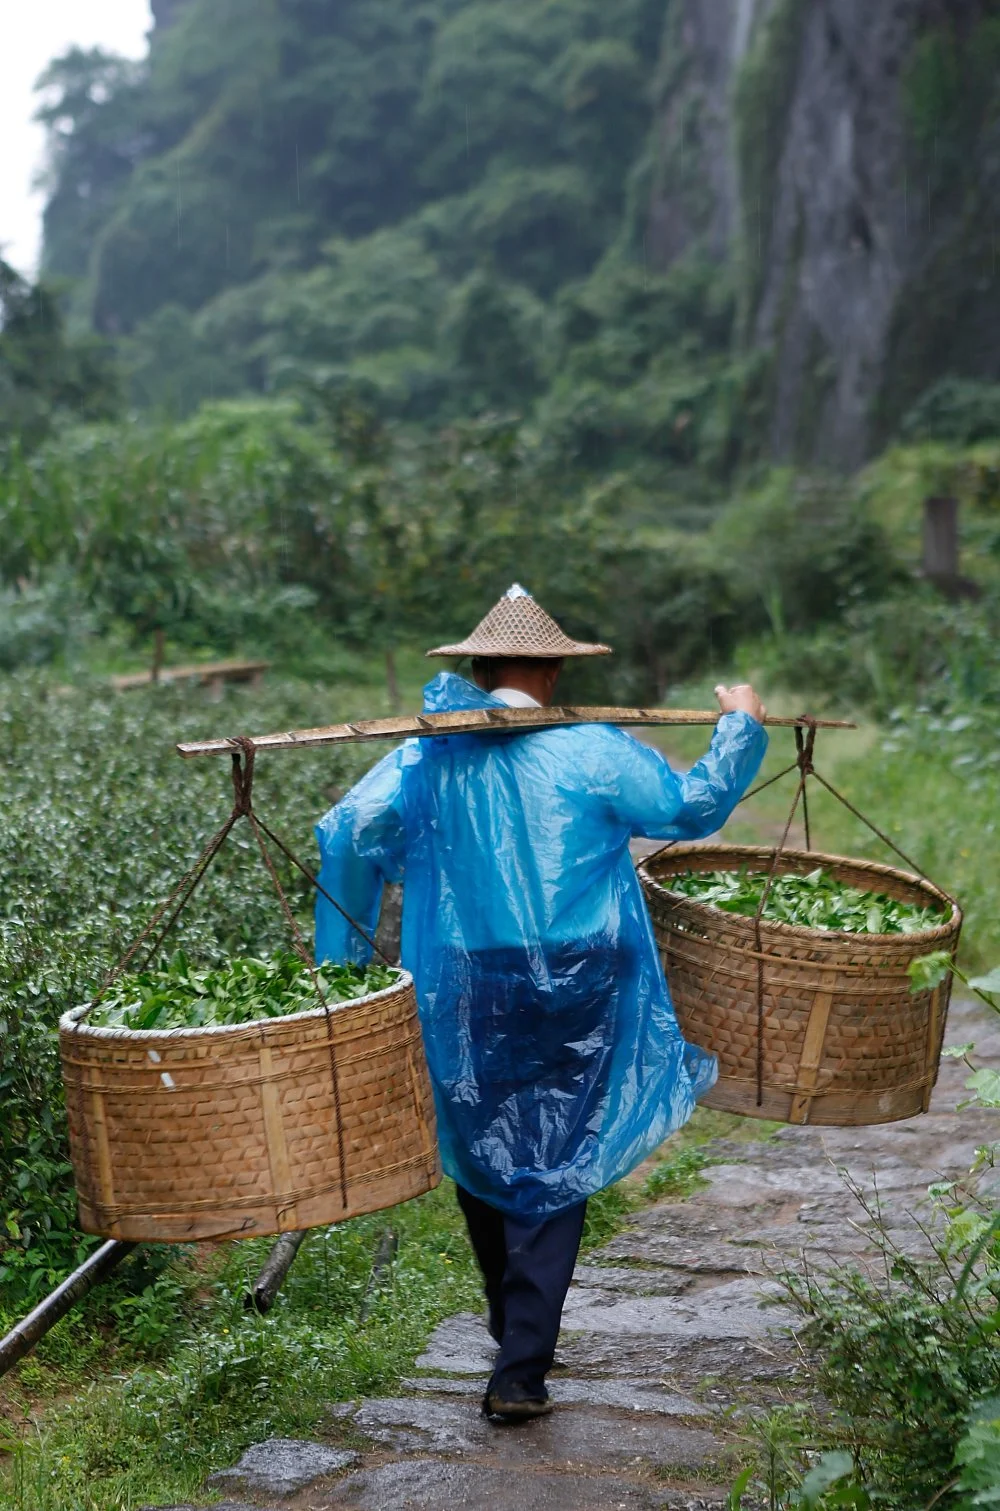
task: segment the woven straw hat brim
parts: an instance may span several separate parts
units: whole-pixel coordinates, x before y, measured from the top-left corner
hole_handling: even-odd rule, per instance
[[[515,587],[498,602],[464,641],[434,648],[426,653],[428,657],[456,657],[467,656],[552,659],[575,656],[595,656],[612,654],[611,648],[605,644],[577,642],[566,635],[555,621],[529,594]]]
[[[535,642],[523,641],[512,637],[504,638],[490,638],[473,635],[463,642],[434,648],[426,652],[426,657],[458,657],[467,656],[518,659],[522,658],[553,659],[574,656],[598,656],[614,654],[611,647],[596,643],[577,642],[563,635],[558,642],[549,642],[542,646]]]

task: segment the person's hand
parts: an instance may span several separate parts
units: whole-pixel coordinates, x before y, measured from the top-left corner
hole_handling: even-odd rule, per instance
[[[737,711],[745,712],[762,725],[766,717],[766,709],[750,684],[742,684],[730,687],[720,684],[714,689],[722,713]]]

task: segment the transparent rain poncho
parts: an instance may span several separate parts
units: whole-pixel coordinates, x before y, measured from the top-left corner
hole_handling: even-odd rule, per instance
[[[661,753],[612,726],[584,725],[513,734],[448,736],[409,741],[379,762],[318,824],[322,885],[371,933],[376,926],[383,881],[405,881],[401,961],[413,973],[436,1104],[443,1166],[460,1185],[508,1215],[540,1219],[587,1197],[628,1172],[690,1117],[696,1101],[717,1079],[715,1058],[682,1040],[629,849],[630,837],[692,840],[720,829],[759,768],[768,739],[762,726],[742,712],[720,717],[708,754],[685,775],[674,773]],[[316,959],[367,962],[370,948],[322,896],[317,902]],[[444,673],[425,689],[425,713],[504,705],[458,675]]]

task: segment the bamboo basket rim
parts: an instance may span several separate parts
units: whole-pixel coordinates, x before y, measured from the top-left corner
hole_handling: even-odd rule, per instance
[[[393,966],[388,968],[396,971],[398,979],[387,987],[339,1002],[294,1013],[255,1019],[243,1023],[208,1025],[163,1029],[132,1030],[119,1026],[95,1025],[78,1021],[88,1011],[89,1003],[68,1010],[59,1018],[58,1030],[99,1040],[137,1043],[190,1041],[209,1036],[256,1036],[262,1026],[292,1024],[334,1015],[346,1009],[376,1002],[413,985],[413,975],[403,967]]]
[[[783,849],[778,858],[779,871],[783,861],[807,863],[812,871],[821,866],[850,866],[910,884],[917,890],[927,893],[946,908],[941,923],[921,930],[874,934],[796,925],[762,917],[759,921],[761,932],[777,939],[821,941],[836,944],[854,943],[877,944],[910,942],[930,944],[949,935],[964,919],[958,903],[928,878],[877,861],[825,852]],[[738,924],[754,925],[753,915],[734,913],[715,908],[699,899],[672,890],[659,879],[658,872],[672,865],[675,860],[726,854],[750,860],[773,861],[775,847],[742,845],[720,842],[709,844],[684,844],[673,846],[665,853],[640,862],[637,869],[640,876],[677,904],[690,906]],[[725,866],[704,866],[705,870],[732,869]]]

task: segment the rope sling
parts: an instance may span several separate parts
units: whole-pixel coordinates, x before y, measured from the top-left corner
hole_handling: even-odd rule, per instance
[[[231,773],[234,797],[231,813],[204,846],[199,855],[106,976],[94,996],[73,1025],[77,1033],[116,982],[150,941],[136,969],[143,972],[155,960],[168,936],[240,818],[247,819],[263,863],[276,892],[295,950],[309,971],[317,1000],[324,1010],[330,1070],[336,1118],[341,1196],[345,1211],[349,1205],[340,1081],[329,1001],[267,845],[267,839],[342,916],[387,966],[393,964],[370,934],[354,919],[253,809],[253,788],[256,748],[250,736],[229,737],[233,748]],[[89,1136],[85,1119],[81,1127],[85,1142]]]
[[[739,800],[739,806],[797,771],[799,776],[780,840],[774,848],[762,893],[753,917],[754,951],[756,958],[756,1106],[762,1106],[764,1094],[765,1034],[765,958],[761,925],[776,875],[800,804],[802,808],[806,851],[812,851],[807,782],[811,777],[891,850],[913,872],[932,885],[949,902],[956,906],[954,897],[937,883],[883,831],[815,768],[814,757],[818,721],[810,715],[797,716],[794,727],[796,759],[779,772],[753,788]],[[671,839],[643,861],[648,867],[680,842]]]

